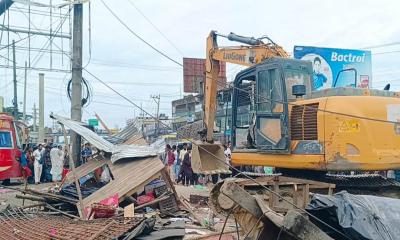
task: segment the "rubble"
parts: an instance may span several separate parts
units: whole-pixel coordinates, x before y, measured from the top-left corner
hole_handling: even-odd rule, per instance
[[[79,123],[63,118],[57,118],[102,151],[84,164],[71,170],[63,179],[61,185],[42,190],[11,187],[7,188],[20,192],[15,197],[34,202],[30,205],[18,207],[3,206],[0,212],[0,239],[153,239],[240,239],[284,239],[288,240],[341,239],[332,234],[332,230],[309,216],[305,210],[314,213],[330,226],[338,226],[344,222],[329,222],[333,219],[324,215],[333,216],[330,211],[334,206],[344,213],[342,207],[349,203],[357,207],[360,212],[355,211],[349,215],[360,214],[365,219],[381,222],[385,225],[398,224],[396,219],[392,223],[386,222],[383,217],[384,210],[373,212],[369,209],[380,209],[380,203],[368,208],[366,203],[375,200],[368,197],[347,195],[343,193],[332,195],[335,184],[292,178],[276,175],[253,176],[253,179],[229,178],[214,185],[208,197],[208,190],[206,186],[181,187],[186,193],[178,193],[165,167],[156,155],[160,146],[115,145],[103,139],[93,132],[88,132]],[[343,225],[340,234],[356,236],[353,229]],[[364,224],[358,220],[349,224],[355,228]],[[350,216],[338,215],[337,218],[343,220]],[[393,216],[399,215],[395,209],[391,209]],[[324,193],[328,195],[315,194],[310,191]],[[131,139],[136,136],[127,132]],[[361,239],[372,239],[364,236]],[[382,229],[378,227],[375,232]]]

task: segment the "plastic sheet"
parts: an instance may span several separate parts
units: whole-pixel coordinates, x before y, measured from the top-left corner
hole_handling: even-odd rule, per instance
[[[355,195],[342,191],[332,196],[316,194],[312,199],[306,210],[323,221],[334,227],[350,238],[359,240],[372,239],[376,240],[399,239],[400,233],[400,200],[398,199],[365,195]],[[313,222],[335,239],[344,239],[344,237],[315,220]]]

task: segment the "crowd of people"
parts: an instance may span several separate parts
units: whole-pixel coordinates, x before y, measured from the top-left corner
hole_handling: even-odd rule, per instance
[[[177,184],[181,184],[187,186],[197,185],[199,182],[199,178],[203,179],[203,183],[207,181],[210,176],[211,180],[214,184],[217,183],[220,178],[223,179],[231,176],[231,174],[217,174],[209,176],[205,176],[194,173],[192,166],[192,148],[191,144],[183,143],[184,144],[173,145],[167,144],[165,148],[165,152],[161,155],[161,159],[167,168],[172,180]],[[224,150],[226,160],[229,165],[231,164],[231,158],[230,141],[228,144],[224,146],[225,152]]]
[[[66,146],[58,145],[49,143],[47,144],[39,144],[34,147],[27,147],[23,153],[21,160],[21,164],[23,168],[25,173],[29,172],[26,177],[27,177],[28,183],[33,183],[37,184],[47,182],[58,182],[62,180],[63,171],[67,170],[69,166],[69,161],[68,150]],[[80,165],[88,161],[92,155],[90,144],[86,143],[82,149],[81,156]]]

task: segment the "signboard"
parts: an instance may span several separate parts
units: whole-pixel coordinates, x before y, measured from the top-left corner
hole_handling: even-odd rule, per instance
[[[348,49],[324,48],[305,46],[294,46],[294,58],[311,61],[313,65],[313,84],[314,90],[318,90],[335,87],[355,87],[368,88],[371,84],[372,73],[371,56],[371,52],[369,51]]]
[[[91,126],[98,126],[99,121],[97,120],[99,119],[88,119],[88,124]]]
[[[184,92],[189,93],[201,93],[203,92],[202,88],[204,88],[205,80],[205,59],[193,58],[183,58],[183,72],[184,88]],[[220,62],[220,67],[218,81],[218,89],[222,89],[225,85],[227,80],[226,75],[226,62]]]

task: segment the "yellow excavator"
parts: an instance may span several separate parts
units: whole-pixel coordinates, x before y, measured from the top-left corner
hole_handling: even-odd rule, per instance
[[[358,170],[362,171],[400,169],[400,99],[397,93],[389,91],[357,88],[357,75],[353,87],[342,87],[313,91],[313,71],[311,62],[289,58],[289,54],[268,38],[260,39],[245,37],[234,34],[223,35],[212,30],[207,39],[206,77],[204,93],[204,120],[203,141],[193,144],[192,157],[192,166],[195,173],[211,174],[227,172],[229,167],[223,162],[225,158],[222,146],[213,140],[217,100],[217,82],[220,61],[248,66],[248,68],[238,73],[233,83],[232,94],[232,119],[231,123],[232,155],[232,165],[269,166],[288,170],[343,171]],[[226,47],[218,47],[217,37],[223,37],[246,45]],[[243,114],[250,121],[241,121]]]

